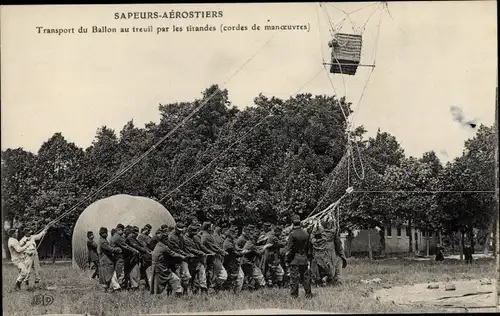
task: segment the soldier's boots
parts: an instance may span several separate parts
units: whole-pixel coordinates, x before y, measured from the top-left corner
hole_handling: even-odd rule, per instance
[[[20,291],[21,290],[21,286],[22,282],[18,281],[19,282],[16,282],[14,290],[16,291]]]

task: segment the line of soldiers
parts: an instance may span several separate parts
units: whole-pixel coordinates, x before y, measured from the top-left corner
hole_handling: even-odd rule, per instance
[[[266,223],[261,230],[253,225],[244,226],[240,235],[238,227],[233,226],[223,229],[205,221],[201,226],[196,218],[187,221],[177,220],[175,229],[164,225],[151,236],[151,225],[147,225],[139,232],[139,227],[119,224],[111,232],[111,237],[108,242],[108,228],[102,227],[99,231],[100,237],[96,245],[92,232],[88,232],[89,263],[94,270],[93,278],[98,278],[106,291],[137,290],[141,281],[144,281],[145,287],[152,294],[159,294],[165,292],[179,296],[187,295],[190,288],[192,294],[214,292],[229,288],[236,293],[246,288],[253,290],[267,286],[285,287],[290,284],[292,296],[298,297],[299,282],[303,284],[307,297],[311,296],[311,282],[322,285],[340,283],[340,269],[347,264],[339,237],[326,223],[322,223],[319,229],[309,232],[301,227],[300,217],[294,215],[292,229],[289,234],[280,226],[273,226]]]

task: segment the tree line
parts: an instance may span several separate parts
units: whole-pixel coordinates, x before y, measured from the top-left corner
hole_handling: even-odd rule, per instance
[[[341,196],[349,184],[358,192],[348,195],[341,202],[340,223],[343,230],[378,228],[404,223],[413,228],[472,236],[473,229],[480,230],[487,240],[497,214],[494,193],[457,191],[493,191],[495,187],[495,127],[478,126],[476,136],[466,141],[461,156],[443,165],[432,150],[419,157],[407,157],[396,137],[379,129],[374,137],[366,137],[367,130],[361,125],[350,134],[342,112],[352,113],[351,104],[343,98],[322,95],[300,94],[286,100],[260,95],[255,98],[253,106],[239,109],[230,102],[228,92],[214,85],[202,92],[202,98],[191,101],[159,105],[160,120],[138,128],[131,119],[118,133],[106,126],[99,127],[90,147],[81,148],[66,140],[61,133],[56,133],[42,145],[36,154],[21,148],[2,150],[2,211],[5,221],[31,225],[40,228],[90,194],[147,150],[203,102],[209,99],[205,106],[185,124],[130,170],[81,207],[62,219],[56,226],[61,237],[70,240],[74,223],[86,206],[99,199],[116,194],[140,195],[158,200],[168,195],[161,203],[174,215],[194,214],[202,220],[233,221],[242,224],[266,221],[285,224],[293,213],[304,218],[319,206],[324,208]],[[347,159],[346,151],[349,137],[353,140],[352,160]]]

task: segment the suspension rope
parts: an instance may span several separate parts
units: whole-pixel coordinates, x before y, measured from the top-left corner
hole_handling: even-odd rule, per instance
[[[358,142],[354,141],[354,147],[356,147],[358,157],[361,167],[361,174],[359,174],[354,162],[354,154],[352,151],[352,141],[351,137],[354,126],[355,119],[368,84],[371,78],[374,68],[372,68],[366,81],[354,112],[353,119],[350,123],[341,106],[341,109],[347,124],[348,136],[346,152],[347,158],[347,182],[348,188],[341,198],[326,208],[323,212],[328,212],[330,208],[336,206],[337,208],[336,216],[337,220],[337,225],[339,228],[340,212],[341,214],[339,203],[348,193],[350,186],[350,165],[352,161],[354,171],[356,175],[360,180],[364,180],[365,174],[365,170]],[[375,66],[376,52],[377,52],[381,21],[381,15],[380,15],[377,32],[375,48],[372,54],[373,63]],[[321,205],[328,195],[331,189],[331,183],[326,192],[320,200],[317,205],[309,215],[308,218],[313,217],[313,215]],[[333,7],[345,13],[346,17],[340,22],[342,23],[348,17],[351,21],[351,22],[354,27],[350,14],[367,8],[377,3],[373,3],[364,7],[348,13],[338,8],[331,4]],[[362,35],[364,32],[369,21],[380,7],[380,3],[379,3],[360,29]],[[347,90],[345,84],[344,74],[341,66],[338,60],[335,58],[343,80],[345,95],[347,97]],[[335,93],[335,89],[333,83],[325,66],[325,68],[329,81]],[[327,11],[324,12],[328,15],[329,24],[332,25]],[[320,28],[319,15],[318,16],[318,28]],[[324,65],[324,54],[322,50],[323,63]],[[321,39],[321,30],[319,30],[320,37]]]
[[[164,196],[159,200],[160,203],[177,191],[179,189],[189,182],[194,178],[210,167],[213,163],[223,156],[229,152],[229,150],[249,136],[252,132],[266,120],[271,117],[272,117],[272,113],[269,113],[254,125],[250,128],[238,139],[229,146],[222,152],[218,155],[211,161],[201,169],[196,172],[178,186],[172,190]],[[297,90],[294,94],[296,94],[299,92],[312,81],[321,73],[322,69],[320,69],[316,74]],[[270,112],[273,109],[269,109]]]
[[[130,163],[127,167],[123,169],[95,191],[80,201],[67,211],[63,213],[47,224],[44,229],[54,224],[69,214],[85,202],[99,193],[103,191],[106,187],[117,179],[122,175],[132,168],[154,150],[163,142],[188,121],[192,117],[204,107],[215,95],[219,93],[219,90],[213,93],[207,98],[197,107],[185,118],[179,123],[169,132],[152,146],[144,153]],[[275,33],[250,57],[246,61],[243,65],[236,70],[222,85],[224,85],[231,81],[256,55],[261,52],[274,37],[277,34]],[[42,238],[37,248],[41,245]]]

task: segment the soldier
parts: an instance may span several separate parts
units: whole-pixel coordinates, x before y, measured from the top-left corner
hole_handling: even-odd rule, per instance
[[[268,238],[272,232],[272,226],[269,222],[265,222],[263,225],[263,229],[262,232],[259,237],[257,243],[257,245],[261,246],[265,245],[268,239]]]
[[[221,227],[219,226],[215,226],[213,234],[214,239],[218,246],[221,248],[223,247],[224,238],[221,235]]]
[[[336,259],[334,250],[333,239],[323,228],[324,227],[317,227],[312,229],[312,236],[311,241],[313,249],[313,259],[311,262],[311,278],[313,282],[319,285],[325,285],[328,281],[332,281],[334,276]]]
[[[95,241],[94,240],[94,236],[92,231],[88,231],[87,234],[87,241],[88,257],[88,261],[89,267],[91,270],[95,270],[92,276],[91,275],[91,279],[99,278],[99,259],[97,245]]]
[[[215,254],[207,264],[207,269],[210,273],[209,279],[213,288],[217,292],[227,279],[228,275],[223,265],[222,261],[224,257],[227,253],[216,243],[214,238],[212,234],[213,230],[213,225],[209,222],[204,222],[202,229],[201,242],[204,246]]]
[[[99,237],[100,235],[99,244],[99,277],[100,283],[104,288],[106,292],[111,288],[112,291],[116,291],[120,289],[120,285],[116,282],[114,282],[113,278],[115,271],[116,259],[114,255],[121,254],[122,250],[118,247],[114,247],[110,245],[107,239],[108,235],[108,231],[106,227],[101,227],[99,230]]]
[[[237,250],[242,251],[245,245],[250,238],[250,231],[256,228],[251,224],[248,225],[243,227],[241,234],[237,239],[235,245],[237,249]],[[241,267],[243,271],[244,275],[244,284],[249,284],[252,276],[252,266],[248,261],[245,255],[241,259]]]
[[[207,255],[205,256],[203,264],[204,264],[206,273],[206,277],[208,278],[208,273],[207,258],[211,258],[213,262],[213,258],[217,254],[203,245],[202,240],[202,230],[198,228],[201,225],[197,225],[197,228],[198,232],[192,237],[193,240],[200,250],[201,250]]]
[[[231,283],[232,289],[234,293],[238,293],[242,289],[244,276],[241,268],[240,263],[241,252],[236,248],[235,243],[235,238],[236,240],[238,229],[234,226],[227,230],[227,237],[224,241],[223,246],[227,254],[224,258],[224,265],[228,272],[228,279]]]
[[[180,260],[176,259],[174,273],[181,278],[181,283],[184,290],[184,294],[187,294],[192,275],[190,273],[188,263],[188,259],[194,257],[194,254],[192,254],[186,249],[185,244],[183,233],[185,227],[183,221],[177,221],[175,229],[168,235],[168,247],[176,253],[180,254],[184,258]]]
[[[297,298],[299,293],[299,283],[302,283],[307,297],[308,298],[312,297],[310,278],[309,263],[312,258],[312,247],[309,238],[309,234],[301,228],[301,224],[300,217],[296,215],[292,217],[293,229],[289,234],[287,246],[286,261],[289,266],[291,281],[291,295],[293,298]]]
[[[266,285],[265,278],[259,266],[262,258],[261,257],[263,253],[263,249],[256,245],[259,236],[259,232],[256,228],[249,235],[249,240],[246,242],[242,252],[243,252],[245,260],[245,267],[244,271],[246,275],[250,276],[254,289],[257,289]]]
[[[131,229],[129,234],[126,239],[126,244],[138,251],[137,256],[131,256],[127,262],[125,272],[127,278],[130,282],[130,287],[135,290],[139,288],[139,282],[141,278],[140,267],[145,258],[146,260],[151,257],[151,250],[144,246],[137,240],[139,229],[137,226],[131,227]],[[146,288],[149,289],[149,285],[146,277]]]
[[[121,224],[117,224],[116,231],[115,235],[111,237],[110,244],[113,248],[117,247],[121,248],[122,252],[116,254],[115,269],[119,285],[123,289],[127,288],[127,279],[125,275],[125,260],[132,256],[138,256],[139,252],[126,244],[124,236],[124,226]]]
[[[344,270],[347,266],[347,260],[345,255],[344,250],[340,236],[338,232],[336,232],[333,236],[334,241],[335,253],[336,257],[335,268],[333,279],[333,285],[338,285],[342,284],[341,277],[341,273],[343,268]]]
[[[267,247],[265,251],[263,262],[261,269],[266,266],[269,271],[268,285],[276,284],[280,289],[283,285],[283,277],[285,273],[282,267],[280,257],[280,249],[286,245],[281,239],[282,230],[283,230],[281,226],[276,226],[273,231],[268,234],[268,238],[266,244]]]
[[[164,232],[160,227],[155,233],[155,234],[151,239],[147,246],[150,250],[154,250],[154,249],[156,245],[159,241],[161,236],[163,236],[162,233],[163,232]]]
[[[28,245],[25,251],[26,257],[26,266],[28,270],[28,275],[25,281],[27,286],[29,285],[29,277],[33,272],[35,275],[35,287],[41,281],[40,272],[41,269],[38,255],[36,241],[40,240],[43,236],[47,233],[48,227],[46,227],[39,233],[35,235],[32,235],[33,229],[29,227],[25,231],[25,236],[19,241],[21,246]]]
[[[137,239],[143,246],[147,247],[147,245],[151,242],[152,238],[150,235],[151,231],[150,225],[148,224],[143,228],[141,229],[140,233],[137,237]]]
[[[206,254],[214,254],[209,251],[205,252],[200,245],[200,243],[194,240],[200,228],[200,226],[196,224],[192,224],[188,226],[186,234],[184,237],[185,248],[189,253],[194,254],[194,257],[188,259],[188,265],[190,273],[192,277],[190,285],[191,285],[193,293],[196,294],[201,289],[202,294],[207,292],[207,283],[205,265],[204,266]]]
[[[27,280],[28,274],[28,269],[26,265],[26,256],[25,251],[28,245],[21,246],[18,240],[18,231],[15,229],[9,229],[8,233],[9,237],[8,242],[8,248],[10,252],[11,256],[11,261],[18,269],[18,276],[16,280],[15,289],[17,291],[21,290],[22,281]]]
[[[156,236],[158,239],[152,254],[152,273],[150,291],[151,294],[161,294],[165,289],[168,286],[175,292],[178,297],[182,296],[183,292],[180,279],[171,269],[171,259],[185,259],[185,257],[179,254],[174,252],[167,246],[168,242],[166,233],[160,229],[156,232]]]

